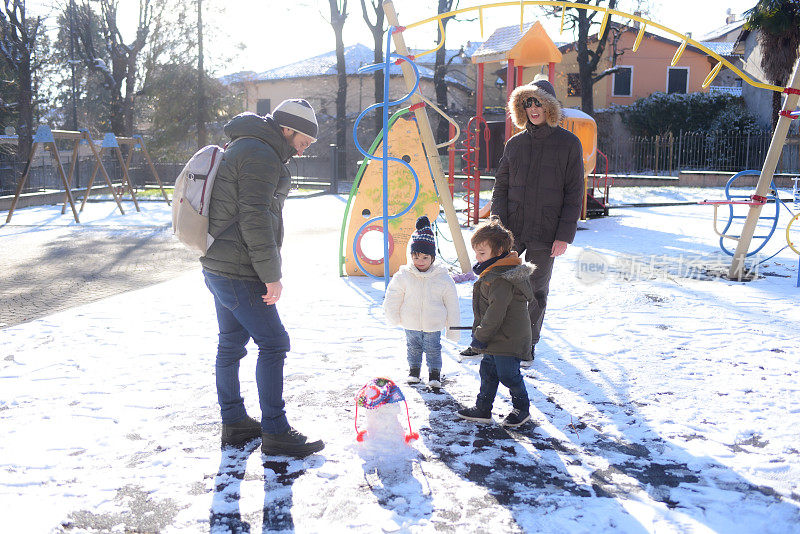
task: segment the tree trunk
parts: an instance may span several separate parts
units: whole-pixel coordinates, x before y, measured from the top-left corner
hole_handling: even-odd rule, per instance
[[[446,25],[450,18],[445,18],[441,20],[442,27],[437,30],[437,44],[442,43],[442,47],[437,50],[435,55],[434,76],[434,87],[437,105],[444,111],[448,112],[448,94],[446,80],[447,69],[446,64],[446,43],[443,42],[446,38]],[[437,143],[444,143],[449,137],[449,122],[443,117],[439,115],[437,124],[436,135],[435,135]],[[453,0],[438,0],[438,14],[446,13],[450,11],[453,5]],[[446,153],[447,148],[443,147],[439,153]]]
[[[347,122],[346,109],[347,87],[347,76],[344,55],[344,47],[342,37],[341,27],[336,36],[337,62],[337,76],[338,84],[336,104],[336,141],[338,149],[338,179],[346,179],[346,171],[347,163],[346,159],[347,135]]]
[[[18,140],[17,159],[21,162],[27,162],[30,155],[32,145],[33,123],[33,108],[32,75],[30,65],[30,61],[21,61],[18,68],[19,86],[19,105],[18,109],[19,113],[17,122]]]
[[[331,23],[335,36],[337,64],[337,77],[338,85],[336,103],[336,137],[338,168],[336,177],[332,179],[345,179],[347,164],[346,158],[347,134],[346,100],[347,94],[347,75],[344,54],[343,35],[343,27],[346,19],[347,1],[343,0],[341,6],[337,5],[337,0],[329,0],[331,19]]]
[[[198,45],[198,64],[197,97],[197,140],[198,150],[207,144],[207,132],[206,128],[207,116],[207,105],[204,84],[204,63],[203,40],[202,1],[198,0],[197,11]]]
[[[583,112],[593,116],[593,70],[589,60],[588,39],[589,30],[591,23],[585,10],[580,9],[578,15],[578,37],[577,46],[578,48],[577,59],[579,67],[579,75],[581,86],[581,108]]]
[[[447,73],[446,64],[446,46],[444,45],[436,51],[434,77],[434,86],[437,106],[444,111],[448,112],[448,95],[447,86],[445,78]],[[437,143],[443,143],[448,139],[449,127],[449,122],[442,116],[438,115],[436,138]],[[439,151],[446,154],[447,147],[444,147]],[[439,29],[439,40],[444,38]],[[448,19],[444,19],[441,24],[445,25]]]
[[[384,81],[384,71],[380,69],[374,72],[374,98],[376,103],[383,101],[384,97],[383,91]],[[374,40],[374,61],[376,64],[385,62],[383,50],[384,44],[384,35],[382,31],[380,34],[376,33],[373,34]],[[380,132],[383,126],[382,114],[375,111],[375,137]],[[379,22],[382,28],[383,17],[381,15]]]

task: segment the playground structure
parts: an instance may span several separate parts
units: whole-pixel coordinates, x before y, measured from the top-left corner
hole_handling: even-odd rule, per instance
[[[798,118],[799,113],[795,110],[800,94],[800,69],[796,63],[789,85],[785,87],[762,83],[752,78],[718,54],[686,35],[639,16],[604,7],[563,1],[522,0],[473,6],[444,13],[404,26],[400,25],[392,1],[383,4],[389,25],[387,43],[386,64],[369,66],[365,70],[385,69],[388,73],[391,55],[400,64],[409,94],[397,102],[385,102],[371,106],[363,113],[383,106],[384,124],[381,136],[385,139],[389,130],[388,107],[409,99],[413,102],[409,110],[414,112],[421,141],[427,156],[427,162],[451,232],[462,271],[468,272],[469,264],[452,201],[453,172],[449,185],[444,181],[443,172],[422,96],[417,93],[418,81],[414,59],[434,52],[443,46],[445,38],[441,20],[477,10],[483,34],[483,12],[489,8],[518,6],[520,10],[520,34],[524,30],[525,6],[548,6],[561,8],[561,29],[563,33],[564,15],[567,9],[583,9],[602,13],[602,20],[599,33],[603,33],[612,14],[639,23],[639,31],[632,50],[636,52],[648,26],[654,27],[678,38],[681,43],[671,61],[671,67],[678,63],[687,45],[691,45],[718,61],[702,83],[702,88],[707,88],[725,65],[746,83],[754,87],[785,93],[786,97],[755,192],[747,201],[749,209],[741,236],[725,236],[738,242],[729,273],[729,279],[741,279],[747,254],[782,148],[785,143],[790,121]],[[388,143],[382,143],[383,158],[363,151],[356,138],[356,144],[366,159],[383,159],[383,188],[381,192],[383,202],[379,216],[364,222],[360,231],[347,237],[353,240],[353,255],[357,256],[358,243],[364,236],[363,230],[379,219],[383,218],[384,259],[374,263],[383,265],[384,279],[387,284],[390,274],[390,240],[393,248],[405,248],[406,242],[389,235],[389,220],[401,217],[410,212],[417,199],[416,193],[408,205],[401,213],[389,216],[388,166],[389,158]],[[483,65],[478,63],[479,78],[477,101],[478,115],[467,129],[466,160],[468,194],[468,212],[476,222],[479,215],[479,139],[481,132],[482,109]],[[441,40],[436,48],[410,57],[402,33],[432,22],[439,23]],[[506,56],[508,77],[507,88],[509,95],[521,77],[521,67],[513,62],[514,58]],[[607,173],[604,184],[595,177],[592,189],[605,186],[604,201],[608,198],[608,184]],[[348,204],[345,214],[345,219],[359,216]],[[555,62],[548,63],[549,78],[553,76]],[[415,178],[417,193],[420,187],[418,175],[408,166]],[[388,94],[389,76],[385,76],[384,94]],[[588,169],[594,169],[595,160],[589,168],[585,146],[584,159]],[[727,202],[732,205],[743,201],[730,200],[718,202],[717,206]],[[399,54],[391,54],[390,38]],[[346,262],[340,245],[340,265]],[[506,138],[510,137],[510,125],[507,117]],[[359,265],[364,274],[374,276]],[[596,148],[596,124],[593,143]],[[354,183],[354,192],[358,187],[358,178]],[[342,244],[345,239],[343,221]],[[446,144],[455,143],[456,136]],[[596,159],[596,150],[590,153]],[[588,207],[584,204],[584,217]],[[370,210],[366,217],[376,212]]]
[[[62,214],[66,213],[66,208],[69,203],[76,223],[80,223],[79,216],[85,205],[98,171],[102,174],[109,191],[121,214],[125,214],[122,204],[124,189],[127,188],[138,212],[139,208],[133,185],[129,177],[129,171],[134,149],[139,148],[148,162],[150,169],[159,185],[165,201],[169,204],[169,200],[141,136],[135,136],[131,138],[117,137],[110,133],[106,134],[102,142],[95,141],[87,130],[74,131],[66,130],[51,130],[47,125],[40,125],[33,137],[31,152],[22,175],[17,184],[15,193],[5,222],[10,223],[16,206],[27,179],[35,157],[40,147],[50,152],[58,175],[65,189],[64,202]],[[72,189],[72,185],[79,156],[80,145],[87,145],[94,161],[94,168],[89,184],[84,193],[81,206],[77,210]],[[114,149],[122,169],[122,185],[115,187],[102,161],[102,156],[107,148]],[[58,148],[58,141],[72,141],[71,163],[69,173],[65,171],[61,153]],[[3,136],[2,143],[17,143],[17,136]],[[130,147],[127,160],[123,160],[120,144]],[[96,149],[99,144],[100,150]]]
[[[80,210],[82,212],[88,198],[91,194],[94,181],[99,170],[105,173],[100,159],[108,148],[113,151],[121,167],[123,176],[123,189],[126,184],[137,211],[140,211],[129,174],[131,162],[136,149],[140,150],[158,184],[165,202],[169,205],[170,201],[158,174],[146,148],[143,138],[139,135],[131,137],[118,137],[111,133],[106,133],[100,144],[101,147],[97,161],[84,194]],[[128,156],[124,160],[120,146],[128,146]]]

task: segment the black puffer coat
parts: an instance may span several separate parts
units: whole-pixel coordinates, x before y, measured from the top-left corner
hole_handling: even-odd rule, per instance
[[[283,239],[283,226],[282,209],[290,188],[290,173],[285,164],[295,151],[284,138],[277,123],[269,116],[264,117],[251,113],[243,113],[232,119],[223,129],[232,140],[245,136],[256,139],[242,139],[232,145],[225,152],[214,184],[209,210],[209,233],[215,236],[215,240],[205,256],[200,259],[203,268],[213,273],[238,279],[260,280],[265,283],[281,280],[281,261],[280,250]],[[239,221],[217,235],[237,216]]]
[[[582,149],[580,141],[574,134],[558,126],[561,116],[560,104],[553,96],[535,86],[519,86],[511,95],[508,106],[515,124],[524,130],[510,139],[506,144],[496,177],[491,210],[514,235],[516,243],[530,245],[534,243],[550,244],[556,240],[572,243],[575,235],[583,201],[584,182]],[[547,122],[538,127],[529,123],[521,102],[530,96],[534,96],[542,103]]]

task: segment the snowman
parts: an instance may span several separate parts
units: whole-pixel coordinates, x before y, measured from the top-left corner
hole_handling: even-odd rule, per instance
[[[355,428],[357,433],[357,441],[371,448],[395,451],[398,445],[408,444],[419,438],[419,434],[412,431],[408,406],[403,394],[399,387],[391,379],[379,377],[371,380],[360,389],[356,396]],[[358,422],[358,416],[359,408],[366,409],[366,428],[359,431]],[[404,404],[408,426],[408,434],[400,423],[401,411],[400,403]]]

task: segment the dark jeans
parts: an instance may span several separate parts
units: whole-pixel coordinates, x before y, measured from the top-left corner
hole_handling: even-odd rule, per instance
[[[426,355],[428,370],[441,370],[442,365],[441,350],[441,331],[427,332],[411,330],[405,330],[407,339],[407,360],[410,368],[421,368],[423,351]]]
[[[526,388],[520,372],[520,361],[517,357],[505,356],[496,356],[485,354],[480,364],[479,373],[481,380],[479,393],[477,397],[476,406],[481,409],[491,410],[498,387],[500,383],[507,387],[511,395],[512,403],[514,408],[524,412],[528,412],[530,403]]]
[[[247,415],[240,392],[239,371],[239,362],[246,354],[246,345],[251,337],[259,348],[256,366],[256,384],[258,389],[262,428],[265,433],[282,433],[288,431],[289,425],[284,411],[283,390],[283,370],[286,354],[290,349],[289,337],[280,319],[275,305],[266,305],[261,298],[266,292],[265,284],[259,282],[235,279],[210,273],[204,270],[205,281],[214,298],[219,328],[219,340],[216,361],[216,384],[222,422],[228,424],[240,421]]]
[[[525,261],[535,264],[536,268],[530,278],[531,283],[534,293],[534,300],[528,303],[532,332],[532,344],[535,345],[539,341],[545,314],[553,266],[555,258],[550,257],[552,244],[537,243],[529,246],[523,244],[515,248],[520,254],[525,251]]]

